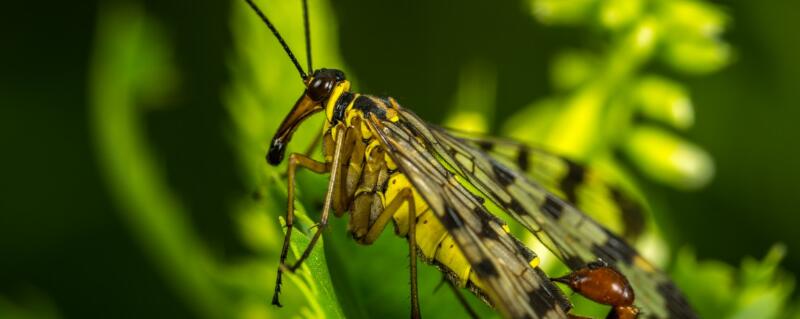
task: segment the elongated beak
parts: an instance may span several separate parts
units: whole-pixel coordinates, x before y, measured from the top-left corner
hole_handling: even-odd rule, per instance
[[[293,133],[302,121],[311,115],[322,110],[321,103],[314,101],[304,92],[298,100],[288,115],[284,119],[273,138],[268,152],[266,158],[271,165],[278,165],[284,157],[286,145],[289,143]]]

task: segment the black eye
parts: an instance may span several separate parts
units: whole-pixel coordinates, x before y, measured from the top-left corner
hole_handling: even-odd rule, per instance
[[[309,85],[307,91],[307,95],[313,100],[318,102],[328,97],[331,92],[336,81],[334,78],[322,77],[320,78],[315,78]]]

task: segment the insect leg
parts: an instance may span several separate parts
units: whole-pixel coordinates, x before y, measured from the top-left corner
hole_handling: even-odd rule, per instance
[[[272,301],[273,305],[281,306],[279,299],[280,288],[281,286],[283,266],[287,257],[289,245],[293,227],[294,211],[295,183],[295,174],[298,167],[304,167],[314,172],[322,174],[328,171],[328,167],[325,163],[319,162],[300,154],[294,153],[289,156],[287,173],[288,177],[288,199],[286,219],[286,232],[280,256],[280,262],[277,275],[275,289]]]
[[[459,302],[460,302],[471,318],[476,319],[480,318],[477,314],[468,303],[458,287],[454,285],[451,281],[446,278],[442,278],[444,279],[442,280],[447,282],[448,286],[450,286]]]
[[[413,194],[408,194],[408,207],[409,205],[408,222],[409,227],[408,236],[409,245],[410,267],[411,297],[412,309],[412,318],[418,319],[421,317],[420,313],[418,297],[417,268],[417,254],[416,247],[417,249],[416,238],[416,222],[415,224],[416,217]],[[410,189],[406,189],[409,193],[411,193]]]
[[[290,271],[294,272],[310,254],[316,243],[319,239],[328,222],[328,218],[331,207],[334,192],[340,170],[336,168],[340,166],[342,148],[345,134],[339,133],[336,138],[335,149],[333,156],[333,161],[331,165],[328,187],[325,198],[323,210],[321,214],[320,221],[316,230],[313,236],[305,250],[301,256],[289,269]]]
[[[415,222],[416,216],[413,192],[411,188],[405,188],[397,194],[376,219],[367,232],[367,234],[363,240],[365,244],[371,244],[377,239],[393,216],[402,206],[406,202],[408,211],[409,224],[408,236],[410,255],[411,296],[411,318],[421,318],[419,306],[417,282],[417,265],[416,261],[417,253]]]

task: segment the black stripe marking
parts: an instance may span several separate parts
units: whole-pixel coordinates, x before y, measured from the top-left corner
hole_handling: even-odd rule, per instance
[[[519,150],[516,161],[518,166],[520,170],[527,172],[529,168],[529,161],[530,153],[528,149],[522,146]]]
[[[541,287],[535,289],[527,292],[528,299],[530,304],[535,306],[532,307],[538,318],[546,318],[547,313],[550,307],[551,307],[547,299],[550,297],[547,290]]]
[[[528,303],[535,306],[532,307],[534,312],[536,312],[536,318],[546,318],[547,314],[547,309],[551,309],[553,306],[545,300],[548,296],[545,294],[548,292],[541,287],[535,289],[528,292]]]
[[[528,292],[529,303],[536,305],[544,305],[542,306],[533,307],[539,318],[545,318],[549,311],[553,310],[556,307],[560,308],[567,312],[572,308],[572,306],[559,289],[555,285],[543,282],[539,287],[532,291]],[[534,270],[540,278],[549,278],[541,269],[537,268]],[[558,303],[553,304],[554,301]]]
[[[505,206],[514,212],[520,215],[528,215],[528,213],[522,206],[515,198],[511,198],[511,201],[507,204]]]
[[[440,220],[443,225],[448,232],[452,232],[452,231],[460,228],[460,225],[455,221],[454,217],[456,213],[452,207],[446,204],[445,209],[445,214],[442,216],[440,216]]]
[[[494,144],[492,142],[486,141],[478,141],[477,144],[480,149],[484,151],[490,151],[494,148]]]
[[[355,96],[355,94],[348,92],[343,92],[338,99],[335,104],[333,114],[332,121],[334,124],[340,122],[344,119],[345,111],[348,105],[351,103]]]
[[[386,119],[386,110],[378,105],[373,99],[365,95],[361,95],[355,100],[354,104],[354,108],[363,112],[366,114],[375,114],[378,118],[382,119]]]
[[[492,228],[492,224],[491,220],[487,218],[483,215],[484,213],[483,208],[479,206],[480,207],[476,207],[475,212],[481,222],[481,229],[479,234],[482,238],[486,238],[494,240],[499,240],[499,234]]]
[[[619,261],[623,262],[627,265],[631,265],[638,254],[630,245],[620,238],[606,230],[607,238],[606,242],[600,245],[592,245],[592,253],[599,258],[609,261]]]
[[[471,193],[475,199],[476,201],[482,205],[485,203],[485,198],[482,197],[482,196],[472,193]]]
[[[549,215],[553,218],[557,220],[563,215],[564,210],[563,204],[557,201],[551,196],[547,196],[544,202],[540,208],[545,213]]]
[[[639,203],[623,193],[620,189],[613,187],[610,189],[613,200],[619,208],[620,210],[625,227],[623,235],[626,238],[636,238],[644,231],[644,217],[643,210]]]
[[[561,182],[560,187],[565,194],[567,200],[572,203],[576,203],[577,198],[576,193],[577,187],[585,180],[586,171],[584,167],[572,161],[566,160],[567,168],[567,174]]]
[[[494,162],[491,163],[494,175],[496,176],[499,183],[504,187],[510,185],[515,181],[515,177],[512,172],[511,172],[506,168]]]
[[[666,306],[670,317],[677,317],[690,319],[698,317],[694,312],[689,304],[678,288],[671,282],[667,281],[668,282],[663,282],[657,285],[656,289],[660,295],[662,295],[666,301]]]
[[[496,241],[500,240],[499,239],[499,234],[491,227],[490,223],[483,221],[482,226],[480,233],[478,235],[483,239],[490,239]]]
[[[496,241],[499,239],[499,235],[492,226],[493,223],[497,224],[502,225],[502,221],[501,221],[495,216],[487,212],[483,206],[476,206],[474,210],[475,216],[479,218],[481,223],[481,230],[479,234],[482,238],[486,238],[491,239]]]
[[[479,277],[484,278],[495,277],[499,275],[499,274],[493,263],[488,259],[484,259],[479,262],[473,266],[474,270]]]
[[[484,206],[477,206],[474,210],[475,214],[481,218],[482,220],[491,221],[499,225],[502,225],[506,223],[500,218],[495,215],[488,212]]]
[[[564,262],[568,267],[569,268],[575,270],[582,268],[586,265],[586,262],[585,262],[577,256],[565,256],[564,258]]]
[[[513,241],[517,249],[517,251],[520,255],[524,257],[527,262],[530,263],[536,256],[537,255],[521,242],[513,236],[509,236]]]

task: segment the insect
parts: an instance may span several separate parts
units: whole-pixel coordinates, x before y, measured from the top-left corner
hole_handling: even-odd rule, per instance
[[[570,313],[572,306],[555,282],[564,283],[574,291],[598,303],[612,306],[608,318],[673,318],[692,318],[696,316],[681,293],[664,273],[652,266],[622,239],[587,216],[568,201],[574,199],[574,184],[580,182],[581,172],[569,171],[563,184],[565,200],[544,188],[525,173],[534,162],[529,157],[547,153],[516,143],[499,143],[495,139],[476,137],[466,138],[427,123],[389,97],[379,97],[352,92],[344,73],[333,69],[312,69],[306,1],[303,1],[308,65],[308,74],[301,66],[274,26],[252,0],[245,0],[272,32],[298,70],[306,88],[279,127],[270,145],[266,158],[272,166],[281,163],[292,134],[305,119],[320,111],[326,116],[322,136],[323,162],[299,153],[288,155],[288,198],[285,237],[281,252],[273,304],[280,305],[279,296],[283,271],[295,271],[309,255],[327,224],[331,211],[338,218],[349,212],[348,231],[360,244],[372,244],[391,221],[398,236],[407,238],[410,255],[411,317],[420,318],[416,278],[416,257],[438,267],[454,286],[468,289],[508,318],[581,318]],[[293,226],[295,175],[299,167],[330,176],[319,223],[307,247],[291,266],[286,261]],[[574,272],[552,280],[538,267],[539,257],[510,234],[507,224],[488,210],[489,202],[502,209],[541,241]],[[499,151],[503,146],[515,150],[510,158]],[[569,170],[581,170],[579,166],[570,163]]]

